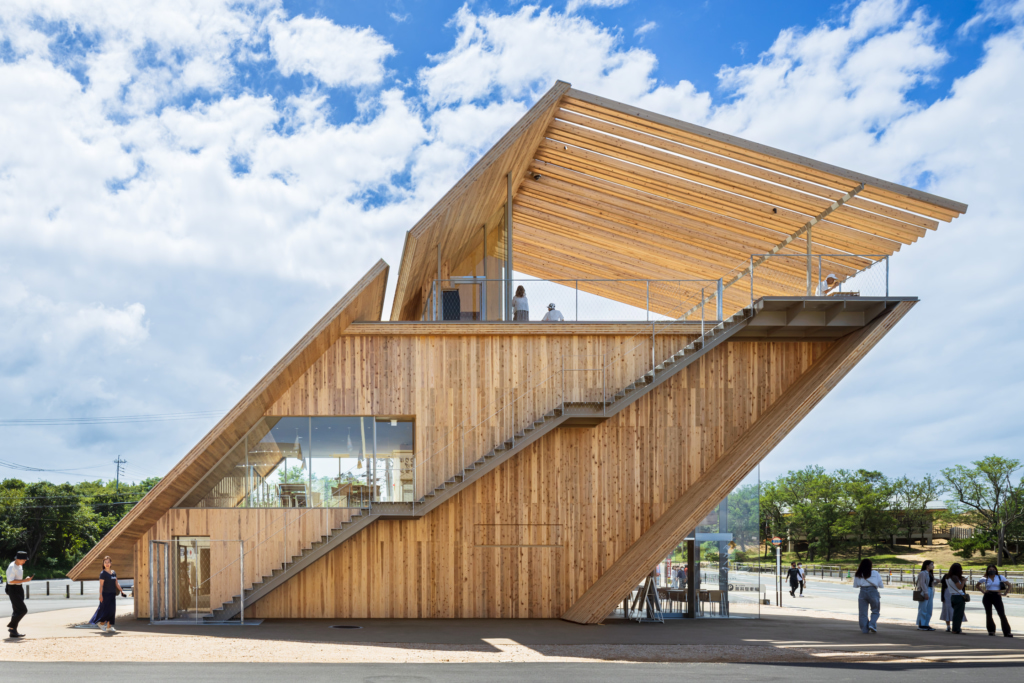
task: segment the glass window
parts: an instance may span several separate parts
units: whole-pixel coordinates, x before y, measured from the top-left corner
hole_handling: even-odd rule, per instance
[[[409,417],[334,417],[270,417],[261,419],[180,503],[178,507],[365,507],[372,501],[413,502],[414,452],[413,447],[414,421]]]

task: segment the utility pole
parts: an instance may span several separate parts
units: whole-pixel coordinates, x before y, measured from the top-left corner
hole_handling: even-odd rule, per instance
[[[117,459],[114,461],[116,466],[116,494],[119,494],[119,479],[122,472],[123,467],[122,466],[128,462],[122,459],[120,455],[118,455]]]

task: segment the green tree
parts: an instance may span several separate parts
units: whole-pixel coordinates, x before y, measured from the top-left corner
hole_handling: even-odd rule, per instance
[[[771,557],[772,547],[771,541],[774,536],[785,537],[787,531],[785,510],[786,504],[782,496],[781,488],[777,482],[768,481],[761,484],[761,491],[759,505],[760,535],[765,546],[765,557]]]
[[[813,561],[818,555],[824,555],[827,562],[841,548],[850,529],[853,506],[843,484],[837,477],[830,475],[820,466],[810,466],[805,469],[789,473],[778,480],[782,501],[788,506],[792,528],[803,533],[808,541],[809,560]]]
[[[901,520],[908,533],[908,543],[911,543],[915,531],[919,533],[921,546],[925,544],[926,536],[926,531],[932,523],[934,517],[927,507],[930,502],[936,500],[945,492],[941,481],[931,474],[927,474],[919,481],[913,480],[905,476],[901,477],[893,482],[893,497],[901,510]]]
[[[972,467],[959,465],[941,470],[947,492],[953,496],[948,503],[951,513],[961,515],[984,533],[994,538],[996,547],[996,564],[1000,566],[1009,555],[1006,543],[1008,530],[1012,531],[1016,525],[1024,519],[1024,479],[1018,477],[1016,485],[1012,478],[1021,468],[1019,461],[993,455],[972,463]]]
[[[858,559],[863,558],[863,547],[866,541],[871,543],[890,535],[896,526],[894,510],[892,509],[893,485],[881,472],[862,470],[854,472],[840,470],[835,473],[842,486],[851,507],[849,530],[856,539]]]
[[[739,547],[740,552],[746,553],[748,544],[757,545],[756,540],[759,523],[759,516],[758,512],[759,504],[759,484],[753,483],[738,488],[728,496],[728,529],[733,535],[734,541]]]

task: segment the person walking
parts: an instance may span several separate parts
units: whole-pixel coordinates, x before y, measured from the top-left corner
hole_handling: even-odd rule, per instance
[[[23,585],[32,581],[32,576],[25,578],[23,574],[23,565],[28,561],[28,553],[24,551],[18,551],[13,562],[8,567],[6,573],[6,582],[5,591],[9,598],[12,605],[12,615],[8,626],[9,638],[20,638],[25,636],[17,631],[18,625],[28,611],[25,602],[25,595]]]
[[[925,560],[915,582],[915,591],[919,591],[925,600],[918,602],[918,609],[917,624],[918,630],[929,631],[935,631],[929,624],[933,614],[934,584],[934,563],[930,560]]]
[[[859,622],[862,633],[877,633],[877,623],[880,613],[880,597],[879,590],[883,585],[882,579],[878,572],[873,569],[873,565],[871,559],[863,559],[860,564],[855,574],[853,585],[860,589],[858,600],[859,614]],[[868,613],[870,607],[870,619]]]
[[[992,614],[993,606],[1000,617],[1004,637],[1012,637],[1011,628],[1006,616],[1002,600],[1002,596],[1008,591],[1009,585],[1007,578],[999,574],[995,565],[989,565],[986,569],[986,575],[978,582],[977,587],[983,594],[982,602],[986,613],[986,625],[989,636],[995,636],[995,625]]]
[[[801,562],[797,562],[797,566],[799,577],[800,597],[803,598],[804,589],[806,585],[806,571],[804,567]]]
[[[100,574],[100,613],[97,619],[97,624],[102,632],[116,633],[115,623],[116,613],[116,598],[118,594],[126,597],[117,580],[116,573],[112,567],[112,559],[107,555],[103,561],[103,569]]]
[[[954,563],[943,577],[942,581],[949,604],[947,615],[952,623],[952,634],[962,634],[962,624],[965,619],[965,610],[967,599],[965,591],[966,582],[963,576],[963,571],[960,563]]]
[[[792,597],[796,597],[795,593],[799,585],[800,579],[800,574],[795,562],[791,562],[791,566],[787,572],[787,578],[791,588],[790,593]]]
[[[513,321],[529,321],[529,304],[524,288],[521,284],[517,288],[512,301],[513,317]]]

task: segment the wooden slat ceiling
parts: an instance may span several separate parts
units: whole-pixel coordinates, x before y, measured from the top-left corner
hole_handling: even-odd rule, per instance
[[[481,227],[505,206],[507,191],[506,175],[512,173],[514,192],[532,159],[536,148],[549,124],[563,96],[571,88],[568,83],[558,81],[473,167],[407,234],[397,281],[391,320],[419,320],[421,312],[421,287],[436,278],[438,247],[444,260],[454,264],[467,245],[477,239]]]
[[[543,279],[730,279],[749,265],[751,255],[764,254],[798,234],[757,270],[753,295],[800,295],[806,291],[803,228],[850,192],[855,195],[812,227],[812,254],[834,259],[827,269],[845,279],[872,265],[879,256],[892,254],[966,211],[964,204],[601,98],[560,82],[408,233],[391,320],[418,320],[422,311],[421,291],[437,274],[438,248],[445,263],[452,266],[479,236],[481,226],[500,219],[506,194],[505,173],[514,174],[513,241],[515,271]],[[580,288],[633,305],[647,302],[641,286],[622,283],[589,284]],[[726,308],[736,308],[750,299],[750,281],[746,278],[726,292]]]
[[[564,96],[515,195],[513,206],[513,245],[516,271],[540,278],[675,279],[715,279],[737,273],[749,265],[751,255],[768,253],[845,195],[860,188],[854,196],[812,227],[812,254],[833,257],[830,269],[844,280],[878,260],[851,255],[890,255],[966,211],[964,204],[798,156],[570,89]],[[804,294],[806,286],[805,262],[806,242],[799,236],[756,270],[754,296]],[[607,283],[594,292],[642,307],[645,294],[635,285]],[[739,306],[751,296],[749,278],[726,292],[727,308]]]

